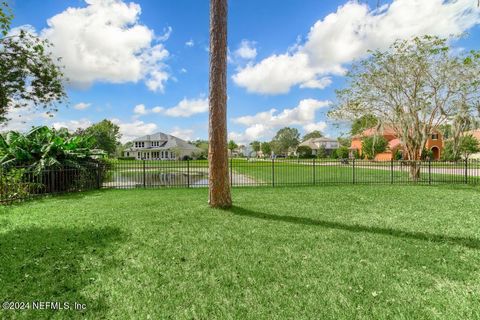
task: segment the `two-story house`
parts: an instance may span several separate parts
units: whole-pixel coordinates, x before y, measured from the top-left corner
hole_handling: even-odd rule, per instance
[[[397,151],[403,153],[404,148],[400,140],[395,132],[392,128],[386,127],[382,130],[378,130],[375,128],[370,128],[365,130],[360,134],[353,136],[352,138],[350,150],[350,156],[353,157],[353,153],[355,152],[362,156],[362,142],[364,138],[376,135],[382,135],[388,143],[387,151],[380,153],[375,156],[375,160],[380,161],[388,161],[392,159]],[[444,147],[442,134],[438,131],[432,132],[427,140],[425,148],[432,153],[432,160],[439,160]],[[403,159],[406,159],[405,154]]]
[[[195,146],[179,138],[160,132],[158,133],[144,136],[133,140],[133,146],[124,151],[124,157],[133,157],[137,159],[152,160],[180,160],[187,156],[191,157],[196,153],[200,152],[201,150]]]
[[[306,146],[311,148],[312,149],[312,153],[313,155],[317,155],[319,149],[324,149],[326,154],[326,155],[330,155],[335,150],[339,148],[339,144],[338,140],[325,137],[322,137],[318,138],[310,138],[299,144],[299,146]]]

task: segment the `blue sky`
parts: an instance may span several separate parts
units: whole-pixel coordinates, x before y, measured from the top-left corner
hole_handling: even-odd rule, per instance
[[[13,111],[8,129],[24,130],[33,125],[45,124],[75,130],[106,118],[120,125],[123,141],[160,131],[189,139],[207,138],[209,9],[209,0],[189,0],[164,1],[146,0],[123,1],[117,0],[9,0],[15,15],[13,27],[27,28],[48,39],[55,45],[53,53],[62,58],[69,81],[67,88],[70,103],[61,106],[53,118],[47,118],[42,112],[26,111]],[[344,72],[354,60],[365,57],[367,49],[385,49],[394,40],[428,33],[444,37],[468,31],[467,37],[451,42],[459,50],[480,49],[480,11],[475,0],[444,1],[440,0],[410,0],[380,1],[381,6],[377,8],[377,0],[359,2],[353,1],[283,0],[229,0],[228,126],[230,137],[241,143],[257,140],[269,140],[279,128],[288,125],[298,128],[302,134],[317,128],[331,136],[339,136],[344,130],[327,120],[326,113],[335,99],[335,90],[344,86]]]

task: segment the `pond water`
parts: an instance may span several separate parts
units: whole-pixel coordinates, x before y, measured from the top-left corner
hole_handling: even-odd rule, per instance
[[[104,183],[103,186],[124,188],[127,187],[142,187],[145,185],[146,187],[161,186],[184,186],[199,187],[208,185],[208,177],[206,173],[193,173],[189,175],[185,173],[171,173],[147,172],[144,173],[140,172],[111,172]]]

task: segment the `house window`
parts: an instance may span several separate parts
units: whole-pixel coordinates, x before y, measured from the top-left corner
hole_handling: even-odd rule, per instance
[[[431,137],[432,140],[438,140],[439,136],[439,135],[435,133],[436,134],[432,134]]]
[[[130,156],[129,152],[127,152],[126,155],[128,158]]]

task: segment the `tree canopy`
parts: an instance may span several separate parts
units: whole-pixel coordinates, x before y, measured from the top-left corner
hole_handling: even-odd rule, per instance
[[[7,113],[13,108],[30,107],[43,107],[50,113],[57,110],[55,103],[63,101],[66,97],[63,82],[63,75],[58,59],[54,59],[48,49],[51,45],[48,41],[40,38],[24,29],[12,33],[10,27],[13,15],[6,2],[2,2],[0,6],[0,123],[7,121]]]
[[[365,130],[369,128],[371,128],[377,125],[378,124],[378,120],[374,115],[370,114],[365,114],[353,120],[350,133],[352,136],[355,135],[360,134]]]
[[[367,116],[372,116],[378,119],[379,123],[391,127],[402,142],[409,159],[414,160],[420,159],[430,134],[442,125],[457,118],[468,118],[477,116],[480,103],[480,53],[473,51],[462,55],[453,53],[445,39],[425,35],[408,40],[397,41],[386,51],[375,51],[367,58],[353,65],[347,76],[348,88],[337,91],[338,103],[330,113],[333,118],[352,120]]]
[[[315,130],[313,131],[308,133],[303,136],[302,141],[305,141],[311,138],[319,138],[323,137],[323,135],[319,130]]]
[[[272,141],[273,146],[272,147],[273,151],[278,154],[281,153],[286,153],[291,148],[296,148],[299,143],[300,135],[299,131],[295,128],[286,127],[279,130]]]
[[[85,135],[93,138],[94,142],[93,147],[99,149],[103,150],[110,155],[114,155],[116,151],[117,147],[120,142],[121,135],[119,131],[119,126],[111,122],[110,120],[105,119],[85,129],[83,135]]]

